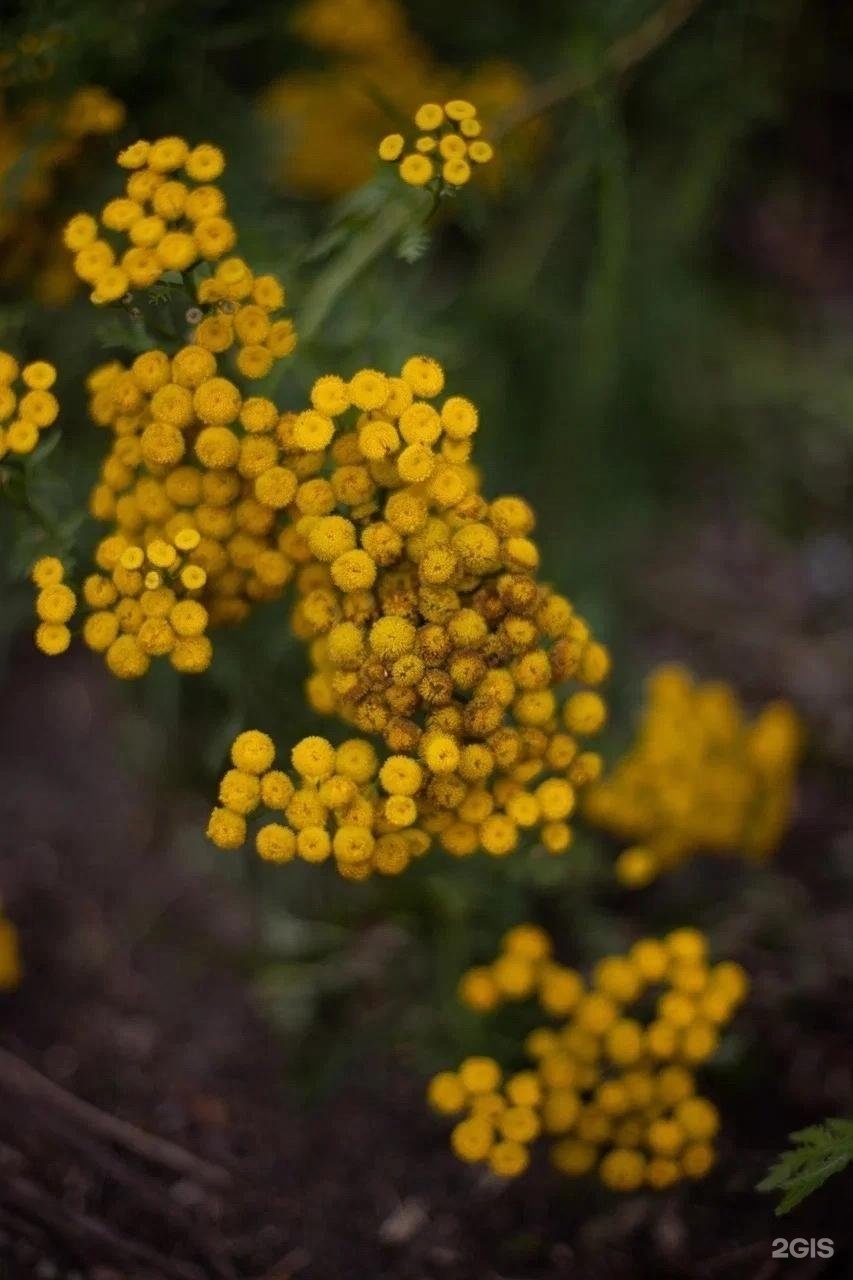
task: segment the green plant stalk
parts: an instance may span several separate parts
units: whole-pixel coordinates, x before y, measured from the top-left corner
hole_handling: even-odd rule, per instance
[[[337,300],[369,265],[403,232],[412,215],[411,210],[404,202],[390,203],[363,233],[355,237],[350,244],[319,277],[307,297],[297,329],[301,342],[310,341],[316,334]]]

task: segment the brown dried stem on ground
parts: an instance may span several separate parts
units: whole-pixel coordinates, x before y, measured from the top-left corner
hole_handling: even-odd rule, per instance
[[[225,1188],[231,1184],[231,1175],[223,1168],[196,1156],[170,1141],[151,1134],[76,1097],[47,1078],[19,1058],[0,1048],[0,1086],[25,1097],[33,1103],[50,1106],[69,1116],[100,1137],[117,1144],[156,1164],[214,1187]]]

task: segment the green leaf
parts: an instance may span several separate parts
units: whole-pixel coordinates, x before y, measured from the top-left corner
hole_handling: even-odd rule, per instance
[[[431,240],[430,234],[421,227],[413,227],[405,232],[400,240],[397,251],[398,257],[411,265],[424,257],[430,248]]]
[[[822,1123],[791,1134],[790,1139],[795,1146],[781,1155],[757,1188],[760,1192],[780,1191],[784,1193],[775,1211],[777,1216],[783,1215],[799,1204],[827,1181],[833,1175],[843,1171],[853,1160],[853,1119],[831,1118]]]
[[[40,465],[50,457],[62,440],[62,432],[58,428],[46,433],[35,450],[26,458],[26,469],[28,470]]]

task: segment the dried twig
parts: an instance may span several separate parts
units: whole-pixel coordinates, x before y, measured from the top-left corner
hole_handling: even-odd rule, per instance
[[[170,1280],[205,1280],[204,1273],[194,1266],[167,1257],[147,1245],[120,1235],[90,1216],[73,1211],[43,1192],[33,1183],[23,1177],[14,1177],[6,1181],[0,1189],[0,1197],[23,1214],[36,1219],[75,1248],[86,1262],[97,1261],[107,1256],[125,1265],[130,1262],[153,1269],[155,1274]]]
[[[231,1184],[231,1176],[227,1170],[196,1156],[171,1141],[153,1135],[78,1098],[50,1080],[21,1059],[4,1049],[0,1049],[0,1085],[32,1101],[54,1107],[102,1138],[115,1143],[154,1163],[209,1185],[224,1188]]]
[[[174,1200],[168,1185],[150,1174],[128,1164],[127,1160],[103,1144],[65,1115],[33,1109],[26,1114],[3,1116],[3,1121],[15,1126],[16,1117],[20,1126],[30,1129],[34,1126],[48,1129],[66,1143],[93,1168],[116,1185],[123,1186],[130,1194],[136,1207],[140,1207],[167,1221],[188,1244],[192,1244],[198,1254],[219,1280],[236,1280],[234,1269],[226,1259],[227,1247],[219,1232],[200,1225],[193,1215]]]

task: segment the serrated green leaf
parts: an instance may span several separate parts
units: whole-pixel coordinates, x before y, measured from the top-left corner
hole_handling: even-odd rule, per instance
[[[853,1160],[853,1121],[841,1118],[830,1118],[823,1123],[792,1133],[790,1139],[794,1146],[780,1156],[757,1187],[760,1192],[783,1191],[783,1195],[775,1211],[777,1216],[783,1215],[799,1204],[827,1181],[833,1175],[843,1171]]]

